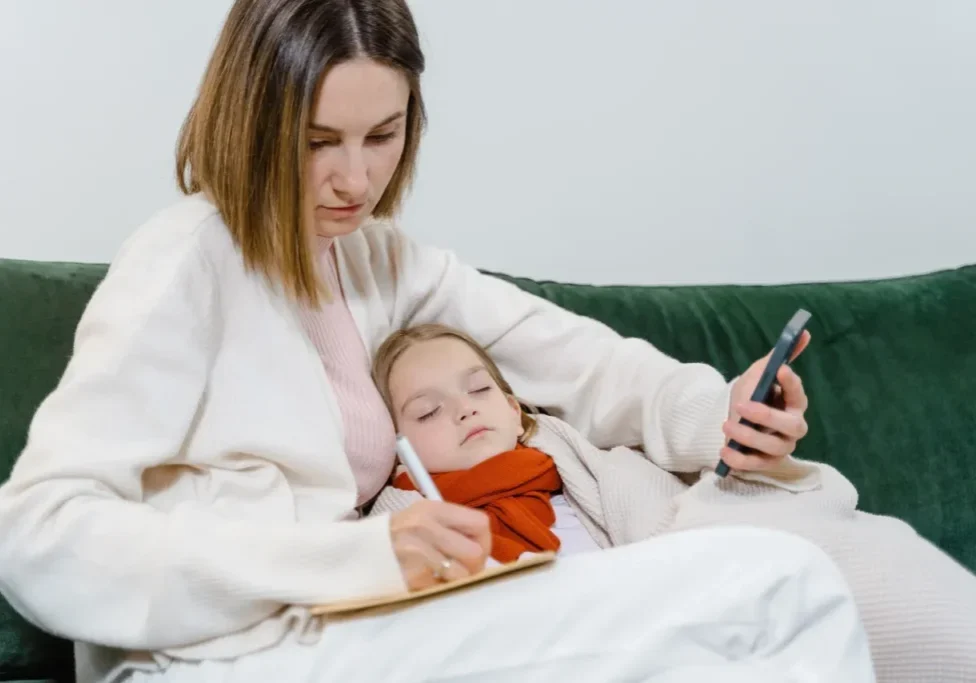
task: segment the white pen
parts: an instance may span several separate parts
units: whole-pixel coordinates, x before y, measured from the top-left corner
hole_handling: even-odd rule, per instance
[[[444,501],[434,482],[407,438],[399,434],[396,440],[396,450],[401,461],[407,468],[411,477],[426,498],[437,501]]]

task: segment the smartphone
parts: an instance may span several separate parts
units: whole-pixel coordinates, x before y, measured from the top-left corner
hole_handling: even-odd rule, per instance
[[[785,326],[776,343],[761,376],[757,386],[751,397],[751,401],[770,405],[775,395],[775,391],[778,386],[776,377],[781,367],[789,364],[798,343],[811,317],[810,313],[803,309],[799,309]],[[755,450],[742,445],[732,439],[728,444],[731,449],[747,454],[754,454]],[[720,461],[715,471],[719,477],[725,477],[731,469],[724,461]],[[756,425],[742,417],[740,424],[755,427]]]

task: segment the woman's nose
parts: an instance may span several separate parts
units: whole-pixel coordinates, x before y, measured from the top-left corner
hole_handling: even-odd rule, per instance
[[[368,190],[368,171],[361,151],[355,150],[346,153],[344,162],[333,177],[333,188],[336,194],[346,201],[352,203],[357,203],[365,200]]]

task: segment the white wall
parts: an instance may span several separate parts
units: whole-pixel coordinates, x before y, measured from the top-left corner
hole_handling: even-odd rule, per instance
[[[794,3],[764,0],[412,0],[430,63],[425,84],[432,124],[422,152],[420,178],[403,220],[420,239],[450,246],[479,266],[539,277],[604,283],[763,282],[859,278],[902,274],[976,262],[976,4],[969,0],[810,0]],[[0,257],[102,261],[110,258],[125,235],[174,196],[171,148],[229,0],[142,2],[127,0],[4,0],[0,5]]]

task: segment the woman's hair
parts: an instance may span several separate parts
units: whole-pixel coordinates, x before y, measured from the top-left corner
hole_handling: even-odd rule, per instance
[[[320,84],[331,67],[364,56],[403,73],[411,90],[406,116],[405,144],[401,161],[372,215],[383,219],[396,213],[414,174],[419,140],[427,119],[419,85],[425,62],[414,21],[405,0],[237,0],[229,12],[194,102],[180,131],[176,164],[178,185],[183,194],[206,193],[218,208],[242,254],[246,265],[279,284],[293,297],[317,303],[322,292],[315,270],[310,236],[305,226],[305,176],[310,118]]]
[[[396,362],[407,349],[418,343],[441,338],[454,338],[464,343],[478,355],[492,378],[504,393],[518,401],[509,383],[505,380],[496,364],[484,348],[468,335],[458,330],[441,324],[429,323],[397,331],[390,335],[381,345],[376,354],[373,365],[373,379],[390,413],[396,422],[396,413],[391,398],[389,380],[393,368]],[[519,440],[524,443],[534,434],[537,428],[537,422],[531,413],[536,411],[519,400],[521,421],[524,433]]]

